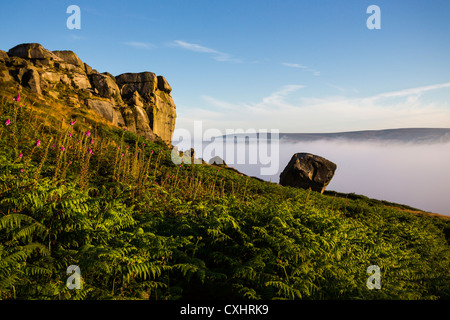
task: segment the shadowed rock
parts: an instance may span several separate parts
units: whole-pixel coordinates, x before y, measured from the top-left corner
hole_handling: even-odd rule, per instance
[[[332,178],[337,167],[334,163],[322,157],[307,153],[295,153],[292,157],[288,164],[280,175],[280,184],[284,186],[289,186],[307,189],[311,188],[311,190],[323,193]]]

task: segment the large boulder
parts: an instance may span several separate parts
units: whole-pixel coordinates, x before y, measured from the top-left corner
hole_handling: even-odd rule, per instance
[[[7,52],[10,57],[16,56],[14,57],[19,57],[25,59],[37,59],[50,60],[63,61],[60,58],[50,51],[46,49],[41,45],[37,43],[25,43],[16,46],[12,48]]]
[[[308,153],[295,153],[292,157],[288,164],[280,175],[280,184],[284,186],[289,186],[312,190],[323,193],[327,186],[330,182],[334,175],[334,173],[337,167],[336,164],[322,157]]]

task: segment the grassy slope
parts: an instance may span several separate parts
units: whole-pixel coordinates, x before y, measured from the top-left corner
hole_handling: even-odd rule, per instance
[[[330,192],[325,195],[298,189],[288,188],[246,177],[226,168],[204,165],[173,165],[168,148],[107,125],[104,121],[84,110],[66,108],[58,103],[36,102],[32,95],[18,103],[12,101],[15,92],[2,87],[3,96],[0,108],[0,298],[75,299],[167,299],[190,298],[295,299],[430,299],[450,297],[450,251],[449,242],[450,219],[426,214],[412,208],[353,195],[344,195]],[[66,268],[71,265],[79,265],[82,277],[82,290],[68,290]],[[377,264],[381,270],[381,290],[368,290],[366,268]]]

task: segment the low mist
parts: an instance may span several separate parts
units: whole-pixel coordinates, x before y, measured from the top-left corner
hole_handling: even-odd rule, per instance
[[[441,214],[450,215],[450,143],[419,144],[395,142],[363,142],[343,140],[324,140],[305,142],[294,142],[281,139],[279,145],[278,169],[274,175],[262,175],[260,169],[267,166],[259,164],[249,164],[249,151],[253,142],[247,143],[245,148],[247,161],[243,164],[238,164],[236,152],[228,156],[219,142],[215,150],[215,154],[223,158],[228,165],[250,176],[255,176],[267,181],[278,183],[280,175],[294,153],[305,152],[321,156],[337,164],[337,169],[333,178],[327,189],[339,192],[360,194],[373,198],[407,205],[427,211]],[[204,160],[209,161],[209,157],[205,155]],[[272,158],[273,164],[277,161]],[[180,146],[180,150],[185,149]]]

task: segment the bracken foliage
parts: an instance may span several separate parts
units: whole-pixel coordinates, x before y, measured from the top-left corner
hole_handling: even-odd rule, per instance
[[[450,299],[450,270],[449,220],[410,211],[400,206],[353,195],[322,195],[314,192],[286,187],[246,177],[226,168],[207,165],[176,165],[172,163],[169,148],[125,131],[101,125],[91,119],[81,121],[85,115],[73,113],[69,119],[59,119],[24,100],[18,102],[4,96],[0,108],[0,299],[175,299],[192,298],[217,299]],[[369,290],[366,285],[369,265],[378,265],[381,271],[381,290]],[[81,289],[68,290],[66,268],[76,264],[81,270]]]

